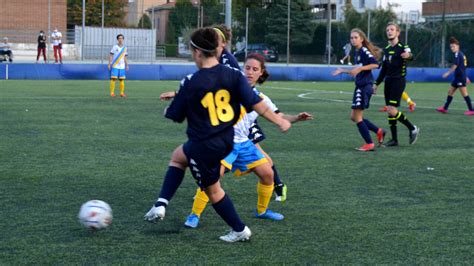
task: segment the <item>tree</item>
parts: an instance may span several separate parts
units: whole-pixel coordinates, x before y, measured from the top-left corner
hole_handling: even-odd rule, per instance
[[[367,33],[368,27],[368,12],[372,13],[371,14],[371,19],[370,23],[371,27],[370,38],[372,42],[379,44],[377,45],[382,45],[386,43],[386,39],[385,30],[387,24],[392,21],[396,21],[397,19],[396,15],[393,10],[393,5],[389,4],[387,9],[379,8],[372,10],[368,10],[363,13],[359,13],[350,5],[346,5],[344,12],[346,29],[349,31],[354,28],[359,28]]]
[[[266,23],[266,18],[268,13],[268,9],[266,7],[262,2],[256,1],[244,0],[246,1],[235,1],[233,8],[233,14],[234,22],[232,30],[233,32],[234,40],[238,39],[242,40],[245,34],[246,8],[249,8],[249,42],[256,43],[265,42],[265,37],[267,28]]]
[[[147,14],[143,14],[143,15],[140,19],[137,26],[139,27],[137,28],[147,29],[151,29],[152,27],[152,23],[150,18]]]
[[[125,12],[125,8],[128,4],[128,0],[104,0],[104,22],[105,26],[125,26],[124,18],[126,14]],[[88,26],[101,26],[102,0],[87,0],[86,5],[85,24]],[[82,0],[67,0],[67,25],[82,25]]]
[[[312,17],[311,8],[307,2],[308,1],[296,0],[291,1],[291,19],[290,26],[291,46],[302,46],[311,43],[312,41],[315,25],[312,21]],[[287,20],[288,7],[287,3],[272,3],[268,8],[268,15],[266,20],[267,30],[265,37],[265,39],[268,44],[276,46],[281,51],[286,50],[287,38]]]
[[[192,5],[192,3],[188,0],[177,0],[174,10],[170,14],[169,19],[171,26],[170,25],[168,31],[174,30],[173,36],[181,36],[182,30],[186,28],[193,28],[197,27],[197,17],[198,9]],[[177,37],[173,41],[172,43],[177,43]]]

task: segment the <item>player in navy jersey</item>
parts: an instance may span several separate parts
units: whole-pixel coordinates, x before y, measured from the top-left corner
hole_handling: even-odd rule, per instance
[[[356,123],[359,131],[365,142],[365,144],[356,150],[363,151],[372,151],[376,148],[371,138],[369,130],[376,133],[379,144],[382,144],[385,133],[383,129],[376,126],[371,122],[363,117],[363,111],[369,108],[370,99],[373,93],[373,78],[371,70],[375,69],[379,66],[377,61],[380,56],[380,50],[369,41],[364,32],[356,28],[351,30],[350,39],[352,45],[355,49],[354,56],[355,67],[351,69],[345,69],[339,68],[333,72],[333,75],[338,75],[342,73],[346,73],[355,77],[355,86],[352,105],[351,120]]]
[[[448,91],[448,95],[446,101],[444,105],[436,109],[439,112],[443,113],[447,113],[449,106],[453,99],[453,96],[458,88],[460,92],[464,98],[467,105],[468,109],[464,114],[470,116],[474,115],[474,111],[473,109],[471,100],[468,94],[466,86],[467,80],[466,70],[467,64],[467,59],[463,52],[460,50],[460,46],[459,42],[456,38],[452,37],[450,39],[450,48],[454,55],[454,61],[452,66],[447,72],[443,74],[443,78],[447,78],[450,74],[454,72],[454,78]]]
[[[234,150],[222,161],[221,174],[224,175],[224,167],[232,171],[237,177],[248,173],[253,172],[259,177],[259,181],[257,185],[257,192],[258,196],[256,212],[256,217],[261,219],[280,220],[284,219],[284,216],[268,209],[270,201],[274,188],[274,172],[271,167],[272,160],[263,150],[259,144],[254,144],[249,137],[249,132],[252,124],[259,115],[255,112],[245,113],[236,125],[234,125]],[[265,60],[263,56],[258,54],[251,54],[246,57],[244,67],[244,71],[248,81],[257,95],[265,101],[272,111],[276,113],[292,123],[310,120],[313,118],[311,114],[304,112],[294,115],[283,114],[268,97],[256,89],[257,84],[263,84],[269,75],[265,66]],[[198,227],[201,215],[206,207],[209,200],[204,192],[198,190],[195,195],[191,214],[187,218],[184,225],[192,229]]]
[[[219,63],[230,67],[235,68],[240,70],[240,67],[237,60],[236,59],[227,49],[227,45],[231,43],[232,35],[232,33],[230,29],[224,25],[220,24],[222,25],[216,25],[212,27],[216,32],[218,34],[219,40],[219,45],[217,51],[217,57],[219,61]]]
[[[216,50],[218,43],[216,31],[210,28],[203,28],[195,31],[190,38],[190,45],[193,59],[198,67],[198,71],[182,80],[178,93],[165,112],[166,117],[176,122],[182,122],[187,119],[187,131],[188,141],[174,150],[158,199],[144,217],[146,221],[155,222],[164,218],[167,205],[182,182],[185,168],[189,166],[192,174],[198,184],[206,193],[218,214],[232,229],[230,233],[220,237],[221,240],[228,242],[244,241],[250,239],[251,231],[240,219],[231,200],[222,188],[219,181],[221,160],[230,153],[233,147],[233,126],[239,118],[241,105],[249,110],[253,109],[273,123],[279,126],[282,131],[286,131],[291,127],[290,123],[273,113],[269,108],[251,89],[242,73],[238,71],[219,64],[216,57]]]
[[[412,60],[413,56],[408,45],[404,45],[399,41],[400,29],[399,25],[389,22],[386,28],[386,33],[389,43],[384,49],[384,53],[383,57],[381,70],[374,86],[374,93],[376,92],[379,85],[385,80],[384,96],[385,96],[385,103],[388,107],[388,120],[392,136],[391,140],[384,144],[386,146],[398,146],[397,121],[399,121],[409,129],[409,144],[414,144],[418,138],[419,132],[419,128],[411,123],[404,114],[397,109],[400,105],[400,100],[406,85],[406,73],[407,61]]]
[[[226,49],[227,44],[231,42],[232,35],[231,30],[224,25],[218,25],[213,27],[219,35],[220,51],[218,48],[218,57],[220,63],[232,67],[240,69],[237,61],[233,55]],[[262,150],[261,150],[271,162],[274,173],[274,182],[276,197],[275,201],[285,202],[287,195],[287,186],[282,182],[280,178],[277,170],[273,162],[268,155]],[[250,130],[249,138],[256,144],[262,141],[266,138],[264,133],[258,124],[256,119]],[[262,148],[258,145],[259,149]]]
[[[230,29],[224,25],[216,25],[212,27],[218,35],[219,39],[219,45],[217,49],[217,56],[219,63],[230,67],[235,68],[240,70],[240,66],[235,58],[226,48],[227,44],[231,42],[232,37],[232,33]],[[287,187],[281,180],[278,172],[273,162],[269,156],[263,151],[259,145],[257,147],[264,153],[266,157],[271,163],[274,174],[274,183],[275,189],[274,189],[276,196],[275,200],[282,202],[286,201],[287,195]],[[262,141],[266,138],[264,132],[258,125],[257,121],[254,122],[250,130],[249,138],[256,144]],[[177,94],[174,92],[165,92],[159,97],[163,100],[170,100]]]

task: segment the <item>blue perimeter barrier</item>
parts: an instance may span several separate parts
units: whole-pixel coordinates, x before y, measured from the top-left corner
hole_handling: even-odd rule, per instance
[[[20,64],[0,64],[0,79],[6,79],[8,70],[8,79],[20,80],[24,79],[33,80],[65,80],[69,79],[80,80],[105,80],[109,79],[109,72],[106,65],[94,64]],[[267,67],[270,74],[270,80],[281,81],[351,81],[354,79],[345,73],[335,77],[330,74],[339,67],[351,68],[347,66],[326,66],[292,65],[288,66],[284,65],[275,65],[269,64]],[[198,70],[194,64],[132,64],[129,71],[126,74],[128,80],[180,80],[187,75]],[[412,68],[408,67],[407,82],[451,82],[452,76],[444,80],[441,75],[449,69],[446,68]],[[474,68],[468,68],[467,72],[472,81],[474,75]],[[379,70],[373,71],[375,79],[378,76]]]

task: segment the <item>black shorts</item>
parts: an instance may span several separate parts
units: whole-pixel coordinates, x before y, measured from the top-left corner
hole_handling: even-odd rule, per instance
[[[352,109],[362,109],[360,110],[368,109],[369,107],[370,100],[373,93],[373,91],[372,84],[366,84],[368,85],[356,87],[354,91],[352,105]]]
[[[266,139],[266,137],[262,130],[257,123],[257,121],[255,121],[251,126],[248,138],[255,144],[256,144]]]
[[[385,81],[384,94],[385,98],[385,102],[387,106],[392,106],[396,107],[400,106],[400,103],[401,97],[405,89],[406,83],[406,79],[404,78],[386,78]]]
[[[187,158],[189,168],[199,187],[203,189],[215,183],[219,180],[220,176],[221,161],[233,150],[233,141],[226,141],[223,139],[219,139],[213,138],[212,141],[212,145],[208,145],[211,141],[194,141],[188,140],[183,146],[183,151]]]
[[[451,84],[451,86],[455,88],[459,88],[466,87],[466,83],[467,79],[454,79]]]

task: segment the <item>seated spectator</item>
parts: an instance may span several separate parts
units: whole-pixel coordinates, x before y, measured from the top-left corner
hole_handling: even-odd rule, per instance
[[[2,43],[0,43],[0,55],[4,55],[3,56],[7,55],[9,59],[9,62],[12,62],[13,54],[11,50],[11,45],[12,44],[8,43],[8,38],[6,37],[4,37],[4,42]]]

